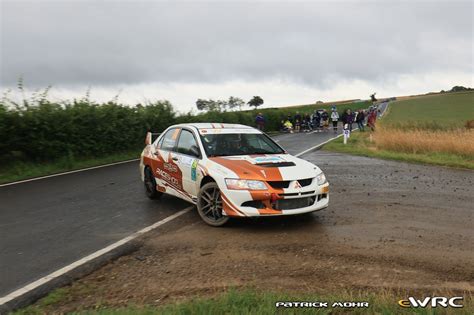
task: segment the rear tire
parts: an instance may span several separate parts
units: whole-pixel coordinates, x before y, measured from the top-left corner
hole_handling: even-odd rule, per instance
[[[146,167],[144,171],[144,182],[145,192],[148,198],[155,200],[159,199],[162,197],[163,193],[158,191],[156,181],[154,177],[150,168]]]
[[[209,182],[201,187],[198,195],[197,208],[198,212],[200,216],[204,222],[211,226],[217,227],[222,226],[229,221],[229,217],[222,214],[223,207],[221,194],[217,183],[213,182]]]

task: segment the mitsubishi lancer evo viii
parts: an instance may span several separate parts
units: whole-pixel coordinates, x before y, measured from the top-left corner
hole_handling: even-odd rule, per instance
[[[197,205],[198,213],[205,222],[212,226],[220,226],[226,223],[230,217],[248,217],[293,215],[320,210],[328,206],[329,185],[323,172],[315,165],[302,159],[292,156],[265,134],[258,130],[244,125],[213,123],[198,123],[171,126],[153,142],[151,132],[146,135],[146,146],[141,155],[140,170],[147,196],[152,199],[158,199],[165,193],[178,197]]]

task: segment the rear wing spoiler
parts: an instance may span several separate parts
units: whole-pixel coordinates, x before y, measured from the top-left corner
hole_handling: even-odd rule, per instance
[[[152,144],[159,136],[162,133],[157,133],[147,132],[145,140],[145,144],[148,145]]]

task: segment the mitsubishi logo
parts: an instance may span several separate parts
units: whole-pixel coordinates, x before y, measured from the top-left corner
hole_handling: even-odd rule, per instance
[[[298,181],[295,181],[294,189],[299,189],[303,187],[299,184],[299,182]]]

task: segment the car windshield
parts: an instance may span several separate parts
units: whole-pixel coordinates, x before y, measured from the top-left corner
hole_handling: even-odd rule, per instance
[[[274,141],[264,134],[230,134],[211,134],[201,135],[202,143],[208,157],[220,156],[245,155],[262,154],[279,154],[284,153],[284,150],[274,142]]]

